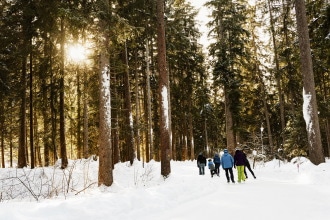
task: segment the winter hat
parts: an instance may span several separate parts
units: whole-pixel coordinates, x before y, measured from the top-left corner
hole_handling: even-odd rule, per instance
[[[228,149],[224,149],[224,153],[228,153]]]

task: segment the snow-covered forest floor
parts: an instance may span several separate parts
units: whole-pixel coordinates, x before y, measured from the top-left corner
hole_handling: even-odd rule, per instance
[[[68,219],[73,220],[92,219],[145,219],[189,219],[214,218],[242,218],[246,220],[269,219],[295,219],[299,220],[322,219],[327,219],[330,206],[330,161],[316,166],[305,158],[296,158],[290,162],[285,163],[275,160],[265,163],[257,163],[254,169],[257,179],[253,179],[248,171],[249,178],[244,183],[228,184],[222,169],[219,177],[211,177],[208,169],[205,176],[198,175],[198,169],[195,161],[171,161],[171,176],[165,180],[160,174],[160,163],[153,161],[144,164],[138,160],[130,167],[128,162],[116,164],[114,171],[114,184],[110,187],[97,187],[98,162],[91,159],[70,161],[69,166],[66,170],[60,169],[59,165],[46,168],[25,169],[5,168],[0,170],[0,219],[12,220],[45,219]],[[237,177],[235,168],[234,170],[235,178]]]

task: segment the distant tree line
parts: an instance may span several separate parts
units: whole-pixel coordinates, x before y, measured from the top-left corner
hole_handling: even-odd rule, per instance
[[[330,151],[330,29],[330,7],[327,0],[312,1],[268,0],[249,7],[247,0],[211,0],[206,4],[212,12],[210,21],[208,25],[212,42],[207,49],[208,56],[198,40],[201,35],[196,18],[197,12],[186,0],[56,0],[52,1],[32,0],[3,0],[0,4],[0,101],[0,125],[1,167],[51,166],[60,158],[63,169],[67,167],[69,159],[87,158],[94,155],[100,156],[100,146],[112,145],[101,152],[112,157],[106,163],[114,164],[120,161],[128,161],[132,164],[136,159],[148,162],[153,159],[158,161],[171,160],[193,160],[200,151],[210,155],[225,148],[233,150],[241,144],[266,155],[270,159],[275,157],[290,158],[297,156],[310,156],[314,151],[320,156],[312,161],[318,165]],[[306,86],[300,57],[302,45],[297,29],[296,5],[306,5],[306,10],[313,76],[316,88]],[[308,133],[303,114],[303,88],[312,88],[309,92],[315,92],[320,142]],[[83,45],[86,56],[78,62],[70,59],[68,51],[71,45]],[[105,85],[101,78],[107,74],[109,78],[109,97],[104,100],[100,94]],[[101,134],[99,129],[110,125],[110,132]],[[169,162],[161,173],[166,176],[170,173]],[[168,103],[164,102],[162,92],[166,87]],[[164,22],[165,39],[162,38],[161,21]],[[101,109],[109,112],[100,120]],[[110,108],[103,108],[109,100]],[[171,146],[164,151],[163,144]],[[164,13],[159,9],[164,5]],[[162,40],[166,43],[162,50]],[[111,116],[108,121],[104,121],[107,116]]]

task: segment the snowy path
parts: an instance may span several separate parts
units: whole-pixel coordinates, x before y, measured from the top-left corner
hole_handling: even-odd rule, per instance
[[[254,170],[258,179],[248,179],[245,183],[227,184],[225,177],[222,169],[219,177],[211,178],[208,169],[205,176],[199,176],[195,162],[173,162],[171,177],[164,182],[159,175],[152,180],[152,185],[145,187],[135,187],[133,177],[136,169],[125,167],[118,167],[117,180],[109,192],[103,193],[96,189],[89,193],[79,196],[61,199],[44,200],[38,203],[34,202],[16,202],[0,203],[0,220],[56,220],[60,219],[81,220],[89,219],[108,220],[186,220],[212,219],[277,220],[291,219],[295,220],[328,219],[330,207],[330,166],[329,162],[322,167],[317,167],[309,165],[298,173],[296,167],[291,164],[278,168],[271,164],[267,166],[258,167]],[[153,168],[156,174],[159,169],[159,163],[155,163]],[[125,169],[130,172],[121,172]],[[236,170],[234,172],[236,178]]]
[[[269,220],[288,219],[306,220],[317,219],[315,216],[323,216],[323,219],[328,219],[328,211],[330,207],[330,195],[329,190],[325,196],[325,192],[310,184],[300,183],[295,182],[291,179],[280,179],[276,178],[276,174],[272,177],[269,172],[256,171],[257,179],[247,179],[245,183],[227,184],[223,170],[221,170],[221,177],[210,178],[208,171],[206,176],[193,176],[187,175],[191,182],[194,182],[195,188],[190,187],[182,193],[192,195],[190,201],[181,201],[177,203],[177,207],[172,208],[170,216],[165,214],[166,218],[159,218],[163,219],[195,219],[210,218],[215,217],[217,213],[220,218],[230,219],[234,219],[238,218],[248,220],[252,220],[265,219]],[[185,200],[189,195],[181,195]],[[234,174],[236,177],[236,171],[234,168]],[[289,175],[290,173],[282,175],[284,176]],[[178,198],[181,197],[179,192]]]

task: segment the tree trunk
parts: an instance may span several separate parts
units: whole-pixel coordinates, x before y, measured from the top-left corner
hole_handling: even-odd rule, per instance
[[[49,108],[48,88],[46,76],[47,70],[46,68],[41,76],[41,100],[42,98],[41,104],[42,102],[41,108],[41,112],[43,120],[43,137],[42,137],[44,148],[44,164],[46,167],[50,165],[50,151],[51,147],[50,136],[50,132],[49,125],[51,121],[49,116],[49,112],[47,111]],[[44,37],[45,46],[44,49],[45,53],[44,54],[45,57],[49,56],[50,59],[51,50],[49,44],[49,40],[50,39],[45,36]]]
[[[169,78],[168,73],[166,67],[166,54],[165,33],[164,10],[165,4],[164,0],[157,0],[157,37],[158,61],[159,83],[159,92],[160,114],[160,136],[161,158],[161,173],[164,177],[168,177],[171,172],[171,168],[170,164],[171,156],[170,130],[169,97]]]
[[[124,109],[126,122],[126,127],[125,131],[127,132],[125,136],[127,149],[128,149],[128,153],[130,164],[132,165],[136,156],[136,149],[134,143],[134,135],[133,120],[131,102],[130,88],[129,77],[129,69],[128,62],[127,45],[125,41],[124,61],[125,61],[124,83],[124,87],[125,93],[124,101],[125,111]]]
[[[4,135],[5,135],[3,131],[4,131],[4,129],[2,125],[1,127],[1,131],[2,131],[0,136],[1,144],[1,167],[4,168],[5,168],[5,155],[4,150],[5,152],[4,141]]]
[[[83,149],[82,144],[83,146],[81,131],[82,124],[81,109],[81,98],[82,100],[81,87],[80,72],[77,67],[76,75],[77,85],[77,128],[76,132],[77,144],[77,150],[76,155],[77,153],[77,158],[82,158],[82,151]],[[71,150],[71,159],[74,159],[72,158],[73,154],[72,149]],[[71,142],[73,141],[72,139]]]
[[[225,111],[226,129],[226,133],[227,147],[229,152],[232,153],[234,152],[236,147],[236,143],[235,136],[233,128],[233,118],[232,113],[230,109],[231,103],[228,97],[228,93],[225,88],[224,94],[225,92]]]
[[[88,138],[89,134],[88,121],[88,89],[87,78],[87,74],[85,70],[84,72],[84,83],[83,106],[84,104],[83,113],[83,156],[86,160],[89,156],[89,151]]]
[[[33,72],[32,59],[32,38],[30,41],[30,72],[29,79],[30,99],[29,97],[30,103],[30,110],[29,114],[30,118],[30,161],[30,167],[32,170],[35,166],[35,160],[34,141],[34,127],[33,129],[34,124],[33,115],[34,117],[33,110]]]
[[[35,166],[37,166],[42,167],[43,165],[41,153],[40,140],[39,136],[40,134],[38,133],[39,129],[38,122],[37,112],[35,110],[34,112],[34,126],[33,126],[35,137],[35,142],[34,146],[35,150]]]
[[[265,85],[263,81],[263,77],[262,72],[260,69],[259,64],[256,63],[255,66],[257,77],[260,84],[261,95],[263,104],[264,115],[266,122],[268,138],[270,147],[271,153],[275,153],[274,152],[273,136],[271,130],[271,126],[268,108],[267,103],[267,95],[265,89]],[[253,36],[253,43],[252,41],[253,47],[253,54],[256,58],[258,57],[256,41],[255,42],[254,34]],[[281,113],[283,113],[282,110]]]
[[[46,167],[50,165],[50,155],[49,153],[51,146],[49,139],[49,125],[48,127],[49,121],[47,117],[47,114],[46,109],[45,111],[43,107],[42,113],[43,117],[43,129],[44,133],[43,135],[44,153],[44,163]]]
[[[135,141],[136,141],[135,146],[136,146],[135,148],[137,153],[136,156],[138,160],[142,160],[140,159],[145,157],[143,156],[145,155],[141,154],[141,148],[140,143],[141,139],[140,134],[140,126],[141,128],[140,121],[141,116],[140,118],[141,113],[140,108],[140,97],[139,90],[140,92],[139,86],[140,82],[139,81],[139,76],[137,60],[137,50],[134,50],[134,56],[135,60],[134,64],[135,80],[135,92],[136,114],[135,113],[136,117],[136,127],[135,132],[136,130]]]
[[[13,149],[14,147],[13,144],[14,146],[13,141],[13,133],[11,128],[10,130],[9,137],[10,141],[9,145],[10,149],[9,153],[10,157],[10,166],[12,169],[13,165]]]
[[[208,140],[207,124],[207,119],[205,115],[204,120],[204,132],[205,144],[206,152],[206,156],[208,156],[210,152]]]
[[[57,141],[56,143],[57,137],[57,114],[57,98],[55,77],[51,72],[51,83],[50,90],[51,88],[50,94],[50,98],[51,116],[51,146],[53,153],[53,159],[54,163],[56,160],[57,162],[58,156],[57,150],[58,152],[57,145]]]
[[[100,106],[99,111],[100,117],[99,140],[99,162],[98,185],[111,186],[113,182],[112,163],[111,133],[111,106],[110,83],[110,78],[109,63],[107,58],[105,54],[101,54],[100,61],[100,71],[99,75],[100,81]]]
[[[188,118],[189,122],[188,121],[189,125],[189,139],[190,145],[189,143],[190,149],[190,160],[194,160],[195,158],[195,148],[194,144],[193,129],[193,117],[191,112],[189,114],[189,120]],[[191,108],[189,109],[191,110]]]
[[[7,127],[5,123],[5,114],[5,103],[2,103],[1,107],[0,105],[0,130],[1,148],[1,167],[4,168],[5,168],[5,156],[4,149],[5,151],[4,142],[6,130],[5,127]],[[3,97],[4,97],[2,91],[0,91],[0,100],[4,100]]]
[[[67,153],[65,135],[66,131],[65,130],[65,117],[64,92],[65,88],[64,87],[64,65],[65,53],[64,48],[65,40],[64,19],[65,18],[61,18],[61,51],[60,72],[60,81],[59,85],[60,95],[60,104],[59,108],[60,114],[60,143],[61,163],[61,169],[65,169],[67,167],[68,163]]]
[[[182,132],[183,136],[182,141],[183,141],[181,147],[182,145],[182,150],[181,154],[182,152],[181,160],[187,160],[188,156],[188,129],[187,116],[184,112],[183,115],[184,113],[183,119]]]
[[[26,149],[26,82],[27,84],[26,75],[26,66],[27,62],[26,61],[26,57],[22,57],[22,65],[21,86],[21,98],[20,117],[20,134],[19,139],[18,158],[18,168],[22,168],[27,166]]]
[[[284,131],[286,126],[284,112],[284,106],[285,104],[283,98],[282,85],[281,80],[279,63],[277,46],[276,41],[276,37],[275,26],[274,22],[272,9],[271,5],[270,0],[268,0],[268,5],[269,9],[270,19],[271,30],[272,40],[274,51],[274,56],[276,68],[275,79],[276,77],[276,82],[278,90],[278,95],[280,106],[280,110],[281,130],[281,136],[282,140],[281,141],[282,143],[280,144],[284,145],[285,139],[284,135]],[[272,144],[270,147],[273,148]],[[267,124],[267,128],[268,130],[268,126]]]
[[[326,137],[327,143],[327,156],[330,157],[330,118],[328,118],[324,121],[326,121],[325,124],[326,135],[327,139]]]
[[[111,134],[113,154],[113,163],[112,165],[119,162],[121,157],[120,155],[119,144],[119,127],[118,120],[119,122],[118,115],[118,111],[119,107],[115,105],[112,109],[111,107],[112,122],[111,125],[112,127]],[[115,74],[113,70],[110,74],[111,74],[111,80],[112,78],[111,85],[113,85],[112,93],[115,98],[115,100],[118,100],[118,93],[116,85],[117,84],[116,79],[117,79],[116,72]],[[114,103],[118,103],[119,102],[114,101]],[[114,105],[113,103],[112,106]]]
[[[263,103],[264,109],[264,113],[266,122],[267,132],[269,143],[269,145],[271,153],[272,155],[274,152],[274,148],[273,143],[271,130],[271,126],[269,118],[269,113],[267,103],[266,94],[263,81],[261,81],[261,88],[262,92],[261,92]]]
[[[153,156],[153,141],[152,128],[153,130],[152,123],[152,117],[151,100],[151,96],[150,77],[149,56],[149,48],[148,39],[146,42],[146,83],[147,103],[147,115],[146,113],[147,121],[147,135],[146,154],[146,161],[149,162],[152,158],[153,160],[152,154]]]
[[[177,131],[177,129],[173,129],[172,136],[173,141],[172,148],[172,158],[173,160],[177,160],[178,155],[177,154],[177,146],[181,146],[177,143],[179,143],[179,137],[176,136],[178,136]],[[174,123],[172,126],[175,127]]]
[[[312,163],[316,165],[325,162],[322,145],[321,138],[319,123],[317,104],[314,79],[313,68],[309,38],[306,13],[305,4],[304,0],[296,0],[295,5],[297,23],[297,27],[299,42],[300,51],[301,69],[303,76],[303,95],[304,101],[303,108],[304,118],[306,123],[306,127],[309,145],[309,157]]]
[[[99,29],[103,31],[103,41],[101,45],[102,50],[99,59],[99,115],[100,119],[99,124],[99,163],[98,182],[98,186],[104,185],[107,186],[111,186],[113,182],[113,152],[111,142],[111,129],[112,125],[111,118],[111,92],[110,75],[111,77],[110,69],[109,46],[109,32],[110,28],[107,20],[101,20],[100,24]],[[106,10],[105,13],[111,14],[111,6],[112,2],[108,0],[106,7],[101,10]]]

